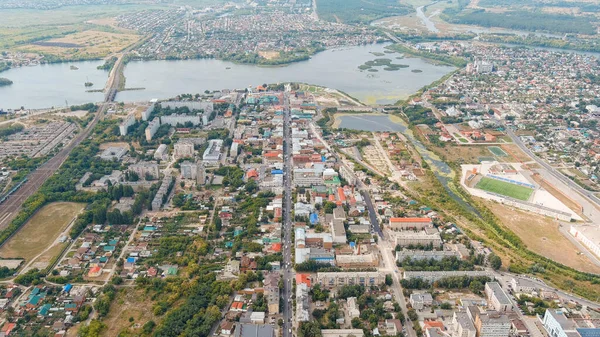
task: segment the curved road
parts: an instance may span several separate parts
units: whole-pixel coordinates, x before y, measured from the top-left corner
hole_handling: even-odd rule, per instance
[[[586,190],[576,183],[558,171],[530,150],[521,140],[518,136],[516,136],[510,127],[506,126],[505,128],[507,133],[511,138],[516,145],[525,153],[535,160],[538,164],[547,170],[552,176],[566,185],[570,188],[578,192],[592,201],[597,205],[600,205],[600,199],[590,191]]]

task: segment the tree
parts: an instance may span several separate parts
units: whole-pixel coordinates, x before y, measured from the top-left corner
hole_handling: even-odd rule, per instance
[[[93,320],[87,325],[80,328],[78,335],[81,337],[99,337],[101,332],[106,328],[105,324],[98,320]]]
[[[492,253],[489,257],[490,265],[491,265],[493,269],[498,270],[502,266],[502,262],[501,258],[496,255],[497,254]]]
[[[386,274],[385,279],[385,283],[387,286],[391,286],[393,283],[392,275],[390,274]]]
[[[484,289],[484,284],[476,280],[470,283],[469,288],[473,293],[481,293]]]

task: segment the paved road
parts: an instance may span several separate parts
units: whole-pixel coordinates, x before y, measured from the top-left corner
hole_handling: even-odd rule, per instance
[[[599,198],[591,192],[586,190],[570,179],[558,171],[550,165],[545,161],[536,155],[521,141],[520,137],[516,136],[510,127],[506,127],[506,131],[516,145],[524,152],[532,158],[541,166],[547,170],[554,178],[566,185],[573,190],[583,195],[592,201],[597,205],[600,205],[600,198]]]
[[[105,97],[105,101],[101,104],[94,118],[83,131],[76,135],[72,141],[64,147],[53,157],[39,167],[27,177],[28,181],[19,188],[15,193],[8,197],[6,201],[0,204],[0,230],[4,230],[17,215],[26,199],[38,191],[48,178],[54,174],[67,158],[71,151],[85,139],[87,138],[98,121],[102,119],[110,104],[114,99],[114,90],[107,90]],[[118,75],[123,66],[122,57],[120,57],[115,66],[107,82],[107,88],[118,88],[120,79]]]
[[[292,187],[291,183],[292,177],[291,148],[292,142],[290,125],[291,119],[289,103],[289,94],[285,91],[284,98],[284,182],[283,227],[283,279],[284,287],[282,295],[283,297],[283,315],[284,323],[282,337],[292,337],[292,331],[295,331],[292,324],[293,316],[292,295],[292,280],[294,276],[294,272],[292,268],[292,261],[291,250],[292,244],[291,239],[292,235],[293,221],[291,217],[292,205]]]

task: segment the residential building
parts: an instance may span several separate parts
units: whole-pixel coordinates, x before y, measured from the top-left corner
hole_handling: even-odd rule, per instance
[[[145,178],[150,178],[149,180],[157,179],[158,179],[160,174],[159,171],[159,164],[152,162],[142,162],[144,161],[129,166],[128,170],[137,174],[140,180],[148,180]]]
[[[187,161],[185,161],[180,164],[180,169],[182,178],[187,179],[193,179],[191,180],[197,179],[198,171],[198,164],[193,162]]]
[[[504,314],[494,311],[488,311],[484,313],[477,313],[475,317],[475,325],[477,332],[477,337],[509,337],[511,328],[512,325],[510,319]]]
[[[362,329],[322,329],[321,332],[322,337],[364,337],[364,333]]]
[[[339,255],[341,254],[336,255],[336,266],[344,268],[363,268],[376,267],[379,265],[379,261],[377,255],[372,252],[367,254],[353,255]]]
[[[150,122],[149,123],[145,130],[145,134],[146,138],[147,141],[151,141],[156,133],[160,127],[160,121],[158,117],[156,117]]]
[[[175,159],[188,158],[193,158],[195,154],[194,145],[192,142],[189,142],[185,140],[179,140],[174,146],[174,148],[173,155]]]
[[[476,337],[477,332],[473,322],[469,317],[467,313],[463,311],[455,311],[453,315],[452,324],[453,322],[453,329],[451,333],[452,337]]]
[[[442,239],[440,235],[437,231],[429,233],[425,231],[421,232],[403,231],[399,232],[393,233],[396,239],[396,245],[400,245],[402,247],[411,246],[426,246],[431,245],[434,247],[440,247],[442,244]]]
[[[180,125],[182,126],[187,123],[190,123],[196,126],[201,124],[201,116],[199,115],[171,114],[173,115],[169,115],[161,116],[160,119],[161,125],[166,124],[174,127]]]
[[[166,160],[168,156],[168,148],[166,144],[160,144],[154,154],[154,159],[157,160]]]
[[[296,321],[301,322],[310,321],[309,308],[309,292],[307,284],[302,283],[296,285],[296,313],[295,317]]]
[[[167,193],[169,190],[174,181],[173,177],[166,174],[151,204],[153,212],[159,210],[162,205],[166,200],[167,196]]]
[[[403,274],[403,278],[408,280],[416,278],[420,278],[427,281],[432,282],[445,278],[452,277],[466,276],[471,277],[477,277],[484,276],[489,277],[493,279],[493,274],[487,271],[405,271]]]
[[[352,272],[318,272],[311,282],[316,283],[326,287],[336,287],[346,285],[354,285],[354,284],[367,286],[374,285],[379,285],[385,282],[385,274],[380,272]]]
[[[485,285],[485,292],[489,302],[490,306],[495,310],[499,312],[512,311],[512,302],[502,288],[498,282],[487,282]]]
[[[442,251],[434,250],[430,251],[418,250],[402,250],[396,252],[396,257],[398,262],[401,262],[408,258],[413,261],[426,260],[432,260],[440,261],[446,257],[459,257],[459,253],[455,251],[441,250]]]
[[[120,123],[119,127],[120,135],[122,136],[126,136],[128,132],[128,128],[136,123],[135,116],[133,113],[131,113],[127,115],[127,117]]]
[[[431,218],[389,218],[389,227],[393,230],[403,230],[412,229],[423,230],[424,228],[433,226]]]
[[[148,121],[150,117],[152,112],[153,112],[155,105],[153,102],[146,110],[142,112],[141,116],[143,121]]]
[[[281,277],[278,272],[271,272],[266,274],[263,281],[264,295],[267,301],[268,309],[269,314],[279,314],[280,295],[279,282]]]
[[[433,303],[433,299],[431,295],[432,294],[426,293],[420,294],[414,293],[410,295],[410,297],[409,301],[414,310],[422,310],[426,307],[430,307]]]
[[[191,111],[198,110],[202,110],[204,114],[210,115],[214,110],[214,106],[213,102],[209,101],[205,102],[191,101],[186,101],[182,102],[178,101],[165,101],[160,103],[161,107],[174,109],[178,108],[187,107]]]

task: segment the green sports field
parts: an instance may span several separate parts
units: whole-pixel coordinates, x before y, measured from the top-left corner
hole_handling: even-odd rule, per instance
[[[529,199],[534,190],[530,188],[513,184],[506,182],[498,180],[485,177],[482,177],[475,187],[479,189],[499,194],[521,200],[526,201]]]
[[[493,154],[498,157],[507,157],[507,153],[502,149],[500,147],[494,146],[488,147],[488,149],[492,154]]]

